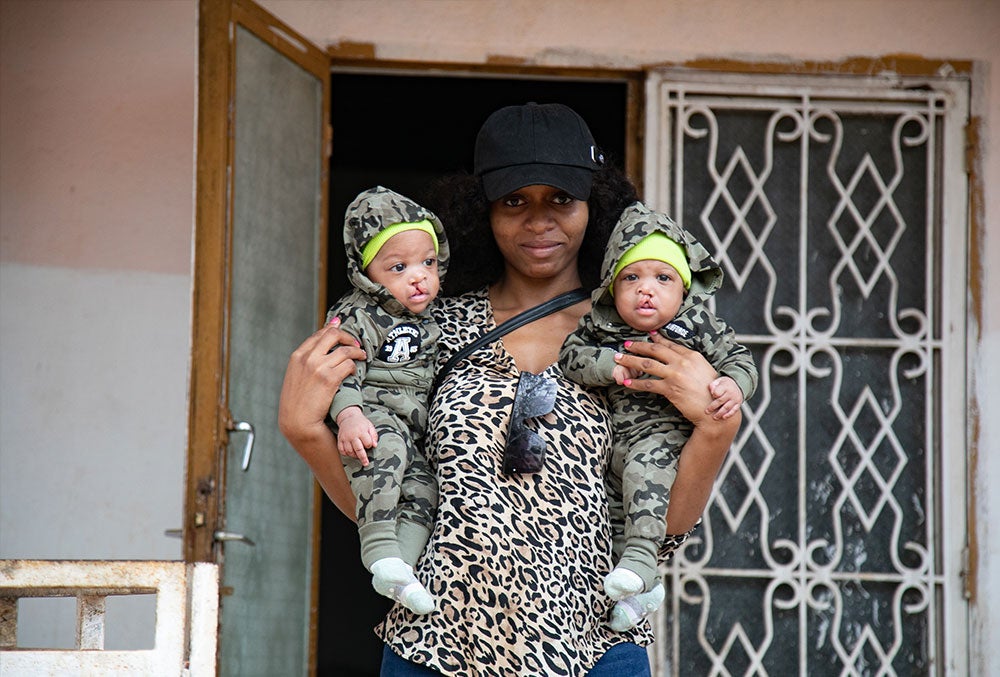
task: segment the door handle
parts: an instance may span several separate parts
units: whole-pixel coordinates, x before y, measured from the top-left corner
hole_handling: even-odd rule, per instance
[[[228,542],[232,541],[245,543],[251,546],[256,546],[255,542],[243,534],[218,530],[213,533],[214,540],[221,542]]]
[[[241,469],[245,472],[249,469],[250,465],[255,435],[253,425],[248,422],[242,421],[231,421],[229,428],[230,431],[239,432],[244,432],[248,433],[246,442],[244,448],[243,456],[241,464]]]

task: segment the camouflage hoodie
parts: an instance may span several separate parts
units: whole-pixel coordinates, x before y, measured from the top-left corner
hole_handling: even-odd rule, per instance
[[[560,355],[560,366],[568,378],[587,386],[616,386],[612,373],[614,352],[620,351],[625,340],[640,341],[647,340],[648,336],[629,327],[618,314],[608,288],[612,283],[616,263],[631,248],[649,234],[659,231],[685,248],[691,270],[690,289],[673,320],[659,331],[662,335],[676,342],[701,352],[720,373],[734,379],[748,400],[757,387],[758,376],[750,350],[736,342],[734,332],[707,308],[706,302],[722,285],[723,271],[706,250],[693,236],[665,215],[651,210],[637,201],[624,210],[611,235],[601,271],[601,285],[591,294],[592,310],[582,318],[577,330],[567,338]]]
[[[438,275],[443,278],[448,266],[449,250],[443,225],[436,215],[407,198],[384,187],[378,186],[360,193],[346,209],[344,231],[348,278],[354,288],[343,296],[328,312],[327,321],[339,315],[344,330],[358,338],[368,355],[367,363],[357,363],[357,373],[344,381],[331,407],[333,419],[343,408],[375,402],[391,406],[422,428],[426,420],[426,395],[434,376],[436,348],[441,333],[431,315],[430,306],[418,315],[409,311],[382,285],[374,282],[366,275],[362,266],[362,252],[366,244],[378,233],[390,225],[428,220],[433,225],[438,241]],[[362,392],[362,383],[366,386],[382,386],[386,393]],[[405,401],[404,396],[411,399],[415,395],[420,402]]]

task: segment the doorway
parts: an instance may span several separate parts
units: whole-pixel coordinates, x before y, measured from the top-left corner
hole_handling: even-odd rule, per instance
[[[333,133],[330,181],[328,296],[332,304],[347,288],[342,232],[344,211],[359,191],[382,184],[421,203],[438,176],[472,171],[473,149],[478,128],[491,112],[503,106],[534,101],[540,103],[561,102],[576,110],[587,122],[610,162],[625,168],[626,150],[630,145],[628,119],[630,84],[627,79],[588,79],[448,76],[335,71],[332,75],[331,118]],[[317,647],[317,674],[350,677],[378,675],[382,646],[372,629],[384,616],[392,604],[371,589],[370,575],[361,564],[356,527],[327,500],[323,500]]]

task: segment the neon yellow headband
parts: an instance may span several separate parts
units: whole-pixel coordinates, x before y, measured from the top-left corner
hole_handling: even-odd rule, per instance
[[[632,263],[643,260],[657,260],[668,264],[677,270],[686,289],[690,289],[691,279],[691,272],[685,250],[681,245],[660,232],[655,232],[645,237],[632,247],[623,255],[615,266],[609,291],[613,296],[613,283],[623,268]]]
[[[427,233],[431,236],[436,254],[439,250],[438,240],[432,223],[425,219],[417,222],[406,222],[393,224],[378,232],[364,247],[362,251],[362,269],[366,269],[381,249],[390,238],[399,233],[411,230],[419,230]]]

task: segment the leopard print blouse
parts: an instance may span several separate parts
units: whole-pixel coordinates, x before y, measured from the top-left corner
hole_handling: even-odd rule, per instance
[[[544,468],[536,474],[506,476],[499,470],[519,371],[500,340],[481,349],[457,365],[440,388],[430,412],[427,455],[439,481],[440,502],[431,539],[417,566],[417,577],[439,600],[436,611],[417,617],[397,603],[375,631],[398,655],[446,674],[476,677],[584,675],[610,647],[627,640],[646,646],[653,638],[646,623],[631,631],[620,634],[604,626],[612,604],[602,591],[602,578],[611,570],[611,542],[604,477],[611,441],[610,417],[603,395],[583,389],[562,377],[557,364],[542,373],[558,380],[559,389],[554,412],[529,422],[548,442]],[[495,325],[486,289],[443,300],[435,317],[442,328],[441,361]]]

